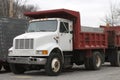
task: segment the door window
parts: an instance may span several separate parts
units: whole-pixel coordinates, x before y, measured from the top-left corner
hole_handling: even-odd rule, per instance
[[[69,33],[69,26],[67,22],[60,22],[60,32],[63,33]]]

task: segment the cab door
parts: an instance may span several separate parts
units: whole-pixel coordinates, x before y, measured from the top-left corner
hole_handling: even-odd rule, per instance
[[[73,49],[73,40],[72,37],[73,39],[73,34],[71,33],[73,28],[72,27],[72,22],[70,21],[68,22],[67,20],[66,22],[62,21],[60,22],[59,35],[59,44],[62,50],[65,51],[72,51]]]

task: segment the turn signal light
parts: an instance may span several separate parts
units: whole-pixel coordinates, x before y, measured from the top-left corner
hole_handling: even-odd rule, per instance
[[[47,55],[48,53],[48,51],[46,50],[42,50],[42,54],[44,55]]]

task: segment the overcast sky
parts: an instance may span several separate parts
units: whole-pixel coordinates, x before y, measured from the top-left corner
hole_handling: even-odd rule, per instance
[[[85,26],[88,26],[99,27],[99,25],[105,25],[103,21],[103,19],[106,17],[104,16],[110,13],[110,6],[111,2],[113,4],[118,4],[119,1],[120,3],[120,0],[28,0],[28,4],[38,5],[41,11],[42,10],[57,9],[63,8],[72,10],[79,11],[81,15],[81,24]]]

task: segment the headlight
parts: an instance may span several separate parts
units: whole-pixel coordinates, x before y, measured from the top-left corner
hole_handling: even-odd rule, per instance
[[[38,54],[47,55],[48,54],[48,50],[37,50],[36,53]]]
[[[13,53],[11,49],[9,52],[9,54],[12,54]]]

